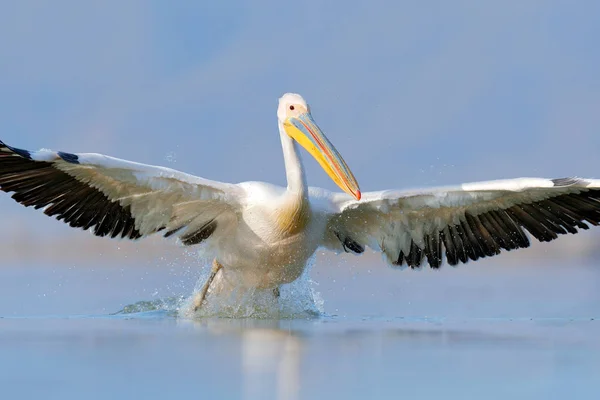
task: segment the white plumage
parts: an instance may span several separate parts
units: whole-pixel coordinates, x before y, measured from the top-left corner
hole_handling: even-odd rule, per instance
[[[229,287],[275,288],[298,278],[318,247],[361,254],[367,246],[384,253],[390,264],[418,267],[425,261],[437,269],[445,259],[451,265],[497,254],[503,249],[510,250],[529,246],[528,232],[539,240],[549,241],[564,233],[574,233],[600,222],[600,181],[588,179],[558,179],[524,178],[464,184],[459,186],[407,191],[382,191],[361,194],[355,179],[345,162],[312,119],[308,105],[299,95],[287,94],[280,99],[278,111],[279,129],[284,155],[288,186],[284,188],[260,182],[233,184],[212,181],[170,169],[131,162],[97,154],[73,154],[43,150],[32,152],[11,147],[0,142],[0,189],[14,193],[13,198],[24,205],[39,208],[75,227],[87,229],[100,236],[123,237],[134,239],[160,232],[166,236],[178,236],[185,245],[205,244],[215,258],[215,269],[199,300],[199,305],[214,278],[213,289]],[[329,175],[346,193],[335,193],[307,186],[298,144],[313,155]]]
[[[420,266],[421,255],[416,254],[414,259],[407,259],[413,243],[426,255],[428,237],[442,233],[442,238],[433,239],[443,243],[446,251],[461,247],[458,251],[462,260],[451,253],[448,261],[452,264],[499,253],[500,249],[510,250],[529,246],[523,227],[541,241],[549,241],[566,232],[575,233],[577,227],[587,229],[586,222],[596,225],[600,222],[600,180],[574,178],[570,179],[519,178],[515,179],[469,183],[454,187],[444,187],[404,191],[385,191],[365,193],[359,202],[343,194],[331,194],[320,191],[320,196],[328,198],[333,204],[334,211],[330,223],[332,229],[350,236],[359,243],[365,243],[374,249],[383,251],[390,263],[400,265],[404,262],[413,267]],[[442,262],[440,249],[438,260],[428,259],[429,263],[436,268]],[[328,248],[340,247],[335,240],[330,240]],[[470,256],[467,250],[475,247]]]

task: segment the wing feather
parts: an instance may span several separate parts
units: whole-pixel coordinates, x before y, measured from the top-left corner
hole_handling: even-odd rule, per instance
[[[327,198],[328,232],[323,246],[339,251],[347,248],[336,242],[335,237],[341,237],[354,242],[359,246],[369,246],[384,253],[390,264],[419,267],[424,259],[433,268],[441,267],[444,257],[450,266],[499,254],[503,249],[508,251],[531,246],[526,232],[541,242],[556,240],[561,235],[589,228],[588,224],[600,225],[600,180],[573,178],[548,179],[538,178],[520,178],[518,179],[471,183],[455,187],[445,187],[406,191],[385,191],[365,193],[362,201],[356,201],[346,194],[325,192],[321,189],[312,189],[311,195],[322,204]]]
[[[44,209],[45,214],[56,217],[73,227],[91,229],[95,235],[135,239],[166,229],[167,237],[176,232],[184,236],[183,244],[196,244],[210,236],[216,229],[220,221],[226,220],[230,223],[235,219],[223,217],[235,213],[243,192],[241,186],[208,180],[171,169],[132,162],[98,154],[75,154],[45,150],[31,152],[9,146],[0,141],[0,189],[6,192],[15,192],[12,196],[20,204]]]

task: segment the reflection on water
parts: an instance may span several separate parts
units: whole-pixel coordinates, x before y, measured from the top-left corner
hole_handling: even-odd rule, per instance
[[[600,322],[588,320],[565,320],[549,324],[547,319],[510,319],[392,318],[372,317],[352,318],[325,316],[309,319],[270,320],[213,318],[183,319],[162,310],[99,317],[59,318],[0,318],[0,381],[9,398],[83,398],[89,399],[114,398],[116,392],[124,398],[183,398],[193,396],[204,398],[280,399],[344,398],[349,399],[410,397],[415,398],[475,398],[496,399],[517,398],[588,398],[594,392],[600,369]]]
[[[190,326],[201,334],[207,333],[211,336],[220,337],[227,335],[235,337],[240,343],[240,367],[242,374],[242,380],[241,385],[243,398],[248,400],[270,398],[286,400],[298,399],[301,379],[300,363],[305,337],[291,326],[289,321],[261,319],[243,319],[204,318],[200,319],[179,319],[177,323],[182,326]],[[298,320],[301,326],[310,327],[314,321],[308,320]]]
[[[253,329],[245,331],[242,335],[243,394],[245,399],[275,398],[283,400],[288,399],[293,400],[298,398],[300,382],[300,362],[301,342],[297,337],[278,330]]]
[[[159,268],[154,271],[106,267],[90,270],[71,268],[0,268],[0,382],[3,398],[85,399],[126,398],[168,398],[319,399],[409,398],[538,399],[595,398],[600,377],[600,314],[600,269],[596,266],[555,266],[508,268],[485,263],[453,269],[400,273],[383,268],[366,271],[350,270],[344,266],[313,271],[326,302],[323,312],[292,315],[277,305],[277,313],[259,318],[183,317],[181,311],[192,291],[194,280],[181,284],[181,277]],[[289,292],[290,299],[302,298]]]
[[[210,318],[191,320],[177,319],[177,325],[190,328],[207,339],[232,337],[239,345],[234,362],[240,367],[240,399],[287,399],[336,397],[341,389],[345,398],[371,398],[368,390],[355,384],[366,377],[379,385],[380,395],[393,396],[398,384],[419,387],[424,391],[441,396],[465,382],[490,373],[497,374],[498,379],[504,376],[515,385],[515,394],[531,377],[531,369],[541,360],[552,368],[535,372],[552,378],[556,386],[555,373],[570,366],[547,359],[553,353],[566,353],[586,364],[600,366],[594,354],[599,355],[594,332],[600,333],[600,324],[590,321],[566,321],[561,325],[553,324],[554,329],[548,329],[548,320],[473,319],[405,318],[370,318],[352,319],[322,316],[318,318],[303,320],[267,320]],[[476,392],[485,393],[485,378],[481,383],[470,383]],[[436,385],[431,386],[431,373],[444,375],[435,377]],[[234,370],[233,360],[229,358],[228,367]],[[485,398],[504,398],[488,394]],[[590,353],[580,353],[586,347]],[[413,378],[401,378],[405,373]],[[586,332],[583,336],[574,332]]]

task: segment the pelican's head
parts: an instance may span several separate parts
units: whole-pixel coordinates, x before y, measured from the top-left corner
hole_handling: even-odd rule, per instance
[[[330,177],[341,189],[358,200],[361,198],[361,193],[357,182],[355,178],[342,157],[318,126],[313,119],[310,112],[310,108],[306,102],[299,94],[287,93],[279,99],[279,104],[277,113],[279,121],[288,135],[302,146],[315,158]]]

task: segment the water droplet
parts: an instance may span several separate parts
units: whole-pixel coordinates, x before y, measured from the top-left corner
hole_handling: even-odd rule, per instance
[[[168,152],[165,157],[165,160],[170,163],[176,163],[176,153],[174,152]]]

